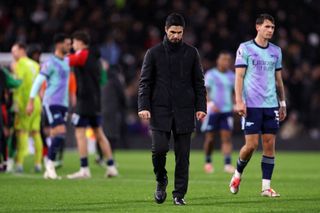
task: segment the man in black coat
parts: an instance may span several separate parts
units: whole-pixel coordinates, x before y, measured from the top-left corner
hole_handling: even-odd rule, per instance
[[[187,191],[189,170],[189,159],[191,136],[195,126],[195,116],[198,120],[205,117],[206,113],[206,92],[204,84],[203,73],[199,55],[197,49],[183,42],[182,40],[185,22],[181,15],[174,13],[167,16],[165,30],[166,34],[162,43],[158,44],[147,51],[143,63],[139,85],[138,100],[138,112],[139,117],[146,120],[150,120],[150,125],[152,132],[152,159],[157,182],[157,188],[154,196],[157,203],[163,203],[166,198],[166,187],[168,183],[167,172],[165,168],[166,160],[166,155],[169,150],[169,144],[171,133],[173,133],[175,158],[176,162],[175,173],[174,191],[172,192],[174,204],[179,205],[185,205],[184,197]]]

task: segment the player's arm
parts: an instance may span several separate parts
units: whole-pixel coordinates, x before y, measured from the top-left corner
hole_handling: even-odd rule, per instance
[[[31,115],[34,109],[34,100],[40,89],[43,83],[46,79],[46,76],[40,73],[36,78],[32,86],[31,93],[30,91],[29,101],[27,105],[26,111],[28,115]]]
[[[279,115],[279,121],[283,121],[285,119],[286,115],[286,109],[285,96],[285,92],[282,77],[281,71],[282,69],[282,53],[280,48],[279,51],[279,52],[275,67],[276,88],[277,94],[280,102]]]
[[[211,71],[207,71],[204,77],[204,79],[206,90],[207,109],[207,112],[208,114],[214,112],[214,113],[219,112],[219,109],[211,99],[210,96],[211,91],[211,87],[215,82],[214,78],[210,75]]]
[[[246,116],[246,107],[245,102],[242,95],[243,93],[243,84],[246,71],[246,70],[248,66],[248,56],[246,47],[242,44],[241,43],[237,51],[237,54],[235,62],[235,83],[234,87],[235,89],[235,111],[241,116]]]
[[[238,112],[240,116],[246,116],[246,106],[245,104],[242,96],[243,86],[244,77],[246,72],[246,67],[238,67],[236,68],[235,77],[235,100],[236,104],[235,108],[236,112]]]
[[[220,111],[219,109],[212,100],[211,100],[209,95],[211,90],[209,86],[207,87],[206,88],[207,96],[206,94],[207,103],[207,113],[211,113],[212,112],[216,113]]]
[[[75,67],[80,66],[84,66],[87,60],[89,52],[87,51],[89,50],[82,50],[82,51],[72,54],[71,54],[67,57],[69,57],[69,65]]]
[[[287,113],[286,112],[285,92],[284,86],[281,73],[281,70],[277,70],[275,75],[276,79],[276,89],[280,103],[279,114],[279,120],[282,121],[285,119]]]
[[[10,66],[11,71],[17,80],[21,80],[22,82],[22,84],[17,88],[13,91],[13,108],[15,113],[21,112],[23,107],[23,96],[22,91],[25,90],[25,84],[23,81],[25,72],[21,71],[24,68],[20,65],[15,61],[11,63]]]
[[[15,79],[10,71],[5,67],[1,67],[1,69],[5,76],[6,87],[9,89],[17,88],[21,85],[22,81],[23,80],[17,79]]]
[[[236,107],[235,92],[235,74],[234,74],[232,82],[232,95],[231,99],[232,97],[233,108],[233,112],[236,112],[236,108],[234,107]]]

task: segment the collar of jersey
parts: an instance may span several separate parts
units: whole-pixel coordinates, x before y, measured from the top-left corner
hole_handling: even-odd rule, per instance
[[[269,41],[266,47],[264,47],[262,46],[257,43],[256,43],[255,39],[253,39],[253,43],[260,48],[265,49],[267,49],[269,46]]]

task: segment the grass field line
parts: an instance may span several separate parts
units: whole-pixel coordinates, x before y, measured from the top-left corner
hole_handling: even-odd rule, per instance
[[[111,181],[120,182],[118,181],[127,182],[141,182],[143,183],[148,182],[153,183],[156,181],[152,178],[153,179],[134,178],[126,178],[119,176],[121,177],[111,178],[113,179],[107,178],[94,178],[82,180],[83,181],[101,181],[99,182]],[[17,178],[37,179],[44,179],[42,176],[30,174],[12,174],[12,176],[9,175],[6,177],[10,178],[13,176]],[[218,179],[214,179],[212,180],[189,180],[189,183],[202,184],[209,184],[213,182],[220,182],[225,183],[223,182],[229,181],[229,179],[225,180]],[[68,179],[64,176],[62,176],[62,180],[74,181],[76,180],[72,180]],[[50,181],[55,181],[53,180],[47,180]]]
[[[119,181],[126,181],[131,182],[129,181],[140,182],[153,182],[155,181],[152,177],[151,179],[147,178],[146,179],[142,178],[128,178],[124,176],[120,175],[119,177],[113,178],[100,177],[100,179],[98,175],[96,175],[92,178],[88,180],[101,181],[110,181],[114,179],[114,180]],[[189,180],[190,183],[207,184],[207,183],[218,182],[225,182],[226,180],[227,179],[229,182],[229,177],[226,178],[226,179],[216,178],[214,176],[210,176],[213,178],[209,180],[195,180],[191,178]],[[7,174],[7,176],[6,177],[10,179],[12,176],[18,178],[39,179],[44,179],[43,177],[38,175],[32,174],[23,174],[13,173],[11,174]],[[306,178],[310,180],[314,179],[318,179],[320,176],[317,174],[308,174],[310,175],[303,174],[305,175],[300,177],[298,176],[292,176],[285,178],[288,180],[296,180],[303,179],[305,180]],[[251,178],[243,178],[246,179],[259,179],[261,175],[259,174],[260,175],[256,175],[249,177]],[[63,180],[70,180],[65,176],[67,175],[63,175],[61,176]]]

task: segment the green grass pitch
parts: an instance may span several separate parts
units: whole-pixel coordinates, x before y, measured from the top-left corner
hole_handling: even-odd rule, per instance
[[[320,171],[319,166],[320,152],[278,152],[272,186],[281,194],[280,198],[273,199],[260,196],[261,182],[260,162],[261,154],[256,152],[245,171],[239,193],[233,196],[229,191],[228,185],[231,176],[222,172],[222,156],[219,152],[214,153],[215,171],[211,176],[203,173],[203,154],[199,151],[192,151],[190,162],[190,176],[189,189],[186,198],[187,206],[176,206],[172,205],[171,193],[173,186],[174,157],[171,150],[168,156],[167,167],[169,176],[168,195],[166,202],[160,205],[153,202],[153,194],[155,187],[154,177],[152,172],[151,155],[149,151],[116,151],[116,158],[121,176],[111,179],[104,178],[105,169],[93,163],[94,157],[90,156],[92,178],[87,180],[69,180],[65,178],[67,174],[78,170],[78,155],[74,152],[67,152],[65,156],[64,167],[58,170],[58,174],[63,176],[63,180],[42,180],[42,174],[33,174],[32,169],[32,156],[26,159],[25,173],[21,175],[15,174],[0,174],[0,212],[108,212],[216,212],[260,212],[320,212]],[[234,153],[233,159],[234,163],[239,153]]]

